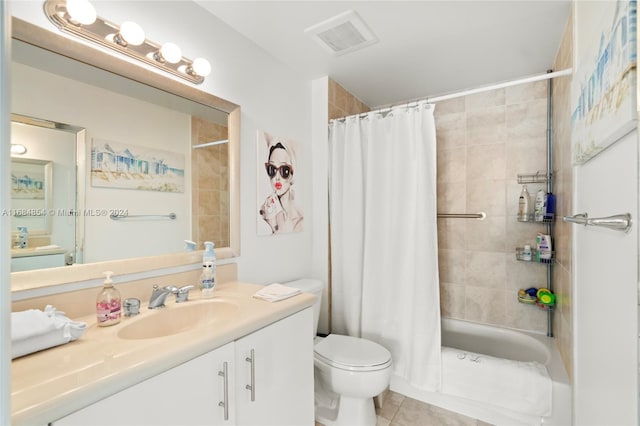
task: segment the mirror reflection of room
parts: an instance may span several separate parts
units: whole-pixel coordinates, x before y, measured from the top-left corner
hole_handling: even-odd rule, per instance
[[[69,265],[76,262],[76,218],[74,214],[76,207],[76,129],[69,128],[65,130],[55,123],[14,115],[11,124],[12,139],[11,186],[12,259],[11,266],[12,271],[19,271]]]
[[[64,252],[64,260],[60,265],[44,263],[33,265],[27,269],[37,269],[76,263],[87,263],[181,252],[185,250],[185,240],[195,241],[198,249],[203,249],[203,241],[214,241],[217,248],[230,246],[229,203],[229,179],[227,114],[57,55],[13,39],[12,111],[17,114],[70,124],[86,129],[86,140],[77,159],[75,151],[63,155],[57,141],[48,144],[72,165],[79,164],[78,189],[76,194],[75,176],[65,178],[73,200],[65,199],[65,208],[77,209],[77,217],[45,217],[58,232],[54,234],[35,226],[28,226],[32,249],[44,246],[60,246]],[[93,147],[114,148],[114,156],[129,162],[142,162],[142,157],[152,150],[183,159],[184,165],[180,171],[184,186],[170,190],[149,190],[137,186],[135,181],[124,187],[96,182],[91,172]],[[134,181],[141,178],[114,162],[114,174],[125,180]],[[41,154],[40,159],[54,162],[54,180],[64,178],[56,174],[59,167],[49,154]],[[110,214],[130,215],[129,220],[112,220]],[[57,206],[59,190],[54,188],[54,200]],[[49,236],[43,240],[33,240],[37,234]],[[67,231],[62,231],[58,223],[66,223]],[[12,267],[12,271],[25,270]],[[17,222],[13,228],[17,232]]]

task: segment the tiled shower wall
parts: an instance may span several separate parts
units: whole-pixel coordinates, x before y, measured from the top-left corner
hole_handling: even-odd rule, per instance
[[[329,79],[328,84],[328,99],[329,103],[328,108],[328,116],[329,120],[370,111],[369,107],[333,80]]]
[[[517,222],[516,217],[518,197],[522,188],[517,183],[517,173],[532,173],[546,170],[547,82],[543,81],[455,99],[437,103],[435,111],[437,132],[438,172],[438,209],[440,213],[486,212],[488,217],[483,221],[472,219],[438,219],[439,262],[442,316],[546,333],[548,314],[534,306],[521,304],[517,300],[517,291],[521,288],[546,286],[546,265],[516,261],[514,249],[528,243],[534,247],[537,232],[544,232],[546,227],[538,224]],[[370,111],[368,107],[335,82],[329,79],[329,119]],[[544,184],[527,185],[533,201],[537,190],[547,188]]]
[[[201,250],[204,241],[213,241],[216,247],[228,247],[230,243],[228,144],[221,144],[193,150],[191,151],[192,170],[192,237]],[[192,117],[192,145],[221,140],[228,139],[228,128],[219,124],[208,122],[196,117]]]
[[[517,175],[546,171],[547,81],[541,81],[453,99],[437,103],[435,110],[437,142],[437,167],[438,213],[486,212],[486,220],[468,219],[438,219],[438,230],[441,306],[442,316],[507,327],[543,332],[547,330],[547,313],[532,305],[521,304],[517,300],[517,291],[522,288],[546,286],[546,265],[517,261],[515,257],[515,248],[528,244],[535,248],[536,233],[545,232],[546,226],[534,223],[518,222],[516,218],[518,199],[522,186],[517,183]],[[538,189],[547,189],[545,184],[527,184],[533,202]]]

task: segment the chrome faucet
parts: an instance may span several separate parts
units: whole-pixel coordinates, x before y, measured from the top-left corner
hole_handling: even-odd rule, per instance
[[[165,303],[166,299],[169,294],[177,294],[179,290],[176,286],[168,286],[161,288],[156,284],[153,287],[152,295],[151,295],[148,306],[149,309],[156,309],[165,307]]]
[[[194,285],[187,285],[178,289],[176,293],[176,303],[180,303],[188,301],[189,291],[194,288]]]

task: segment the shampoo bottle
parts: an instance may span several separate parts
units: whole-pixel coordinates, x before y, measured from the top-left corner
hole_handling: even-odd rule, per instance
[[[96,306],[97,322],[98,326],[111,326],[119,323],[121,319],[121,297],[119,292],[113,285],[111,277],[113,272],[109,271],[104,272],[105,277],[103,289],[99,294],[97,298]]]
[[[517,218],[518,221],[529,221],[531,208],[531,202],[529,193],[526,185],[523,185],[522,191],[519,197],[518,209]]]
[[[554,220],[555,212],[555,195],[552,193],[547,193],[546,198],[546,204],[544,216],[544,221],[547,222],[552,221]]]
[[[546,193],[544,190],[540,189],[537,193],[535,201],[534,220],[537,222],[542,222],[544,216],[546,205]]]

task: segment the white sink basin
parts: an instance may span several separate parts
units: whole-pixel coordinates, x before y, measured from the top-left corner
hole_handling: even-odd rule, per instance
[[[142,309],[139,318],[131,319],[129,324],[125,324],[118,332],[118,337],[124,339],[147,339],[167,336],[207,326],[223,324],[233,320],[238,314],[238,305],[230,301],[212,300],[204,302],[188,302],[178,305],[172,305],[155,310]]]

